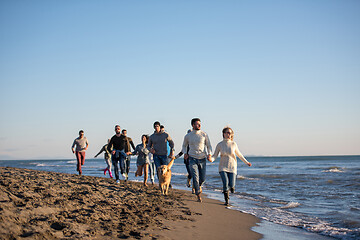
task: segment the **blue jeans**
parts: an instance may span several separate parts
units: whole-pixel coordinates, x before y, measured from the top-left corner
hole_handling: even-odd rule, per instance
[[[189,164],[189,159],[185,160],[184,158],[184,164],[185,164],[188,175],[188,179],[191,179],[192,178],[191,174],[191,170]]]
[[[114,167],[115,176],[116,180],[119,180],[119,168],[118,164],[119,162],[121,173],[123,174],[125,171],[125,163],[124,161],[126,157],[126,154],[123,152],[118,153],[120,154],[113,154],[111,159]],[[117,155],[119,156],[116,156]]]
[[[228,172],[222,171],[218,173],[220,174],[223,184],[223,190],[224,192],[229,191],[230,188],[235,188],[236,179],[236,175],[237,174]]]
[[[195,189],[195,193],[196,195],[200,194],[200,188],[205,181],[206,173],[206,158],[201,159],[197,159],[190,157],[189,158],[189,166],[191,171],[191,175],[193,179],[193,188]]]
[[[154,183],[155,179],[155,173],[157,172],[156,169],[155,163],[152,161],[150,161],[149,168],[150,178],[152,183]]]
[[[156,171],[158,179],[159,179],[158,173],[157,170],[161,165],[168,165],[169,163],[168,159],[166,155],[158,155],[154,154],[153,157],[154,162],[156,167]]]

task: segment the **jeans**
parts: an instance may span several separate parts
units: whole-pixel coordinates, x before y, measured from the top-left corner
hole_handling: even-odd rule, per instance
[[[188,179],[191,179],[192,178],[191,174],[191,170],[189,164],[189,159],[185,160],[184,159],[184,164],[185,164],[188,175]]]
[[[114,169],[115,175],[116,180],[119,180],[119,168],[118,163],[120,164],[120,168],[122,175],[125,171],[125,163],[124,161],[126,157],[126,154],[123,152],[118,153],[120,154],[116,154],[112,155],[112,161]]]
[[[158,173],[157,170],[161,165],[168,165],[169,163],[169,161],[166,155],[158,155],[154,154],[153,157],[154,162],[156,167],[156,171],[158,179],[159,179]]]
[[[191,175],[193,179],[193,187],[195,190],[195,194],[198,195],[200,194],[200,188],[205,181],[206,173],[206,158],[201,159],[197,159],[190,157],[189,158],[189,166],[191,171]]]
[[[125,168],[126,174],[128,174],[130,170],[130,156],[127,156],[125,159]]]
[[[228,172],[222,171],[218,173],[220,174],[223,184],[223,190],[224,192],[229,191],[230,188],[235,188],[236,179],[236,175],[237,174]]]
[[[154,183],[155,179],[155,173],[157,172],[156,169],[155,163],[152,161],[150,161],[149,168],[150,178],[152,183]]]

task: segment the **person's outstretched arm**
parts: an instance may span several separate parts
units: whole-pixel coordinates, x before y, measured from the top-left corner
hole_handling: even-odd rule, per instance
[[[235,144],[235,153],[243,162],[249,166],[251,166],[251,163],[247,161],[240,151],[239,150],[236,143]]]
[[[95,158],[99,155],[104,151],[106,151],[104,146],[103,146],[99,153],[98,153],[93,157]]]

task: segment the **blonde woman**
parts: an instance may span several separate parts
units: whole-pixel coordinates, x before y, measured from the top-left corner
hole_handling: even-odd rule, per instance
[[[252,164],[246,160],[239,150],[237,144],[233,141],[234,135],[233,130],[229,127],[225,127],[222,131],[223,137],[223,141],[219,142],[216,147],[213,157],[214,161],[218,157],[219,152],[220,154],[219,173],[221,177],[223,184],[223,190],[225,201],[225,205],[229,205],[229,189],[233,194],[235,191],[235,187],[237,171],[237,160],[236,156],[240,158],[243,162],[249,166]]]

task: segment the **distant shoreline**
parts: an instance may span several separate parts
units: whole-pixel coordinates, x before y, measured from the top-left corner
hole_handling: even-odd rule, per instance
[[[286,158],[305,157],[341,157],[339,156],[346,157],[359,157],[360,155],[360,154],[356,155],[349,155],[343,154],[345,155],[301,155],[281,156],[274,155],[274,156],[254,155],[244,155],[246,159],[247,158],[254,158],[258,157],[267,158]],[[76,159],[75,155],[73,158],[43,158],[23,159],[0,159],[0,161],[32,161],[51,160],[65,160],[67,161]],[[98,158],[86,158],[86,160],[96,160],[103,159],[100,157]],[[181,159],[183,159],[183,157],[178,158]]]

